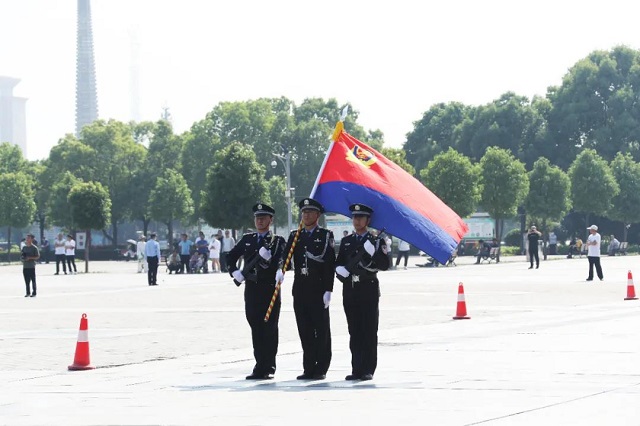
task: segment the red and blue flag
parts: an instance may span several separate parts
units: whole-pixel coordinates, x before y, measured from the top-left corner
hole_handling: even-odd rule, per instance
[[[456,213],[420,182],[400,167],[373,149],[342,130],[338,128],[312,191],[311,197],[322,203],[326,211],[350,216],[349,205],[356,203],[366,204],[374,210],[371,226],[377,229],[385,228],[386,232],[415,246],[443,264],[447,262],[468,229],[465,223]]]

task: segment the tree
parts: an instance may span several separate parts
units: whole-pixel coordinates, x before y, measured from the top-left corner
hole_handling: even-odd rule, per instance
[[[286,181],[285,177],[279,176],[272,176],[267,182],[269,198],[271,201],[271,206],[275,209],[274,222],[274,226],[288,228],[288,214],[285,194],[286,186]],[[292,216],[293,224],[295,227],[295,222],[298,215],[298,206],[292,199]]]
[[[640,104],[636,101],[640,95],[640,51],[623,46],[618,46],[609,51],[595,51],[576,63],[565,76],[561,86],[549,88],[547,96],[554,106],[549,116],[549,128],[558,146],[558,153],[563,155],[559,165],[566,168],[580,151],[588,148],[593,149],[607,161],[611,161],[618,152],[630,153],[636,161],[640,160]]]
[[[30,165],[30,173],[35,177],[33,186],[35,195],[34,194],[34,199],[36,206],[35,221],[38,222],[40,231],[39,240],[41,243],[44,239],[44,232],[47,227],[47,206],[51,191],[51,181],[47,179],[46,166],[41,162],[35,162]]]
[[[617,183],[620,189],[619,193],[612,199],[612,208],[609,215],[615,220],[621,221],[623,225],[623,237],[622,241],[628,241],[628,228],[633,223],[640,222],[640,164],[634,161],[632,157],[629,153],[626,154],[618,153],[611,163],[610,167]]]
[[[132,180],[142,166],[145,158],[146,150],[142,145],[135,142],[131,127],[127,124],[115,120],[105,121],[99,120],[84,127],[82,131],[81,142],[93,152],[93,160],[90,164],[90,180],[99,182],[108,190],[111,203],[111,223],[113,230],[112,236],[105,234],[117,247],[118,241],[118,224],[123,220],[131,216],[132,206],[140,201],[131,195]]]
[[[225,148],[217,152],[207,177],[206,195],[203,207],[204,219],[211,225],[235,229],[253,225],[248,213],[249,207],[259,201],[271,204],[265,176],[265,167],[257,162],[255,153],[251,148],[238,142],[234,142]]]
[[[547,226],[550,221],[560,221],[568,211],[570,207],[570,181],[568,176],[559,167],[551,165],[549,161],[545,158],[541,158],[534,163],[533,169],[528,173],[529,179],[529,192],[525,201],[525,207],[528,214],[538,218],[542,221],[541,231],[543,232],[545,245],[544,255],[546,260],[546,244],[548,241],[548,231]]]
[[[618,194],[620,189],[610,168],[606,161],[601,157],[592,149],[585,149],[577,156],[571,165],[568,172],[571,183],[571,200],[575,211],[585,214],[585,227],[589,225],[590,214],[604,216],[608,213],[612,206],[612,200]]]
[[[8,142],[4,142],[0,144],[0,174],[11,173],[16,173],[25,171],[29,163],[25,160],[19,147]]]
[[[474,109],[459,102],[441,103],[432,106],[425,112],[420,120],[413,123],[415,129],[407,134],[407,139],[403,146],[409,160],[416,170],[423,170],[435,156],[451,147],[457,149],[458,132],[464,120],[468,118]]]
[[[518,206],[525,200],[529,187],[528,177],[523,163],[518,160],[507,150],[495,147],[490,147],[480,161],[481,204],[496,222],[496,237],[501,241],[503,229],[502,222],[505,218],[516,216]]]
[[[11,227],[22,228],[28,225],[32,222],[36,208],[34,200],[34,193],[32,187],[33,182],[27,175],[20,173],[6,173],[0,174],[0,206],[0,226],[7,226],[8,253],[6,254],[10,262],[11,236]]]
[[[193,214],[193,202],[190,191],[184,178],[179,172],[169,169],[164,172],[161,176],[157,178],[154,189],[151,191],[149,199],[149,210],[151,217],[166,224],[168,231],[168,241],[171,246],[173,240],[173,220],[186,220],[189,216]]]
[[[449,148],[446,152],[436,155],[433,160],[429,162],[426,168],[420,171],[421,182],[461,217],[466,217],[472,214],[475,210],[480,197],[479,178],[479,168],[472,164],[469,158],[459,153],[454,148]]]
[[[65,172],[59,179],[59,180],[52,185],[47,204],[47,215],[50,219],[51,224],[61,227],[71,229],[73,225],[73,220],[68,205],[68,196],[72,187],[82,181],[74,176],[71,172]]]
[[[104,229],[109,222],[111,213],[111,203],[108,192],[100,183],[94,182],[77,182],[71,189],[68,195],[68,200],[69,208],[73,222],[75,228],[86,230],[87,234],[85,249],[85,273],[89,272],[89,254],[91,242],[91,229]]]

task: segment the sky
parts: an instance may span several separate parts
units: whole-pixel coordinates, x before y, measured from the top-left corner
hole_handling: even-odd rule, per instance
[[[509,90],[530,97],[545,94],[548,86],[559,85],[570,67],[593,51],[623,45],[638,49],[640,42],[637,26],[640,4],[626,0],[591,1],[525,0],[370,1],[341,0],[305,1],[295,0],[91,0],[100,119],[158,120],[164,107],[169,108],[176,133],[184,132],[221,101],[242,101],[264,97],[287,97],[299,104],[307,97],[336,98],[339,103],[350,102],[359,113],[359,123],[367,129],[384,131],[386,146],[401,147],[413,125],[434,103],[456,101],[471,105],[487,104]],[[75,128],[75,98],[76,0],[0,0],[0,75],[22,79],[13,94],[27,98],[27,157],[32,160],[46,158],[52,146]],[[139,80],[138,91],[132,89],[131,81]]]

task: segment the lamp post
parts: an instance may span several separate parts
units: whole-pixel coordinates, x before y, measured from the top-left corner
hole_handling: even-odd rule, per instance
[[[287,204],[287,208],[288,232],[292,230],[292,192],[294,188],[291,187],[291,175],[290,166],[291,152],[286,150],[285,151],[284,155],[273,153],[273,156],[277,158],[283,165],[285,169],[286,181],[285,197]],[[277,167],[277,163],[274,159],[271,163],[272,168]]]

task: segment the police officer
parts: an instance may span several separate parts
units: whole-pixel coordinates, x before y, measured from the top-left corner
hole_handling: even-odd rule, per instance
[[[297,377],[298,380],[324,380],[331,360],[331,340],[329,306],[333,288],[335,257],[333,232],[318,226],[318,219],[324,211],[323,206],[316,200],[307,197],[299,202],[304,227],[295,246],[293,257],[294,281],[293,286],[294,310],[299,334],[303,350],[303,374]],[[297,231],[293,231],[290,235],[284,253],[288,253]]]
[[[275,288],[275,284],[278,278],[282,281],[283,277],[281,270],[285,243],[284,237],[274,235],[269,229],[276,211],[265,203],[259,203],[253,206],[254,221],[257,232],[246,233],[226,256],[229,272],[238,286],[243,282],[245,283],[244,297],[246,318],[251,328],[254,356],[256,363],[251,374],[245,378],[249,380],[260,380],[271,379],[276,370],[276,356],[278,344],[278,324],[281,302],[279,294],[273,308],[269,321],[265,323],[264,318],[270,303]],[[244,268],[240,271],[237,266],[240,256],[244,257]]]
[[[377,364],[377,354],[380,288],[377,274],[378,270],[387,270],[389,266],[388,249],[384,238],[375,238],[367,231],[373,212],[372,208],[363,204],[352,204],[349,208],[352,214],[352,223],[356,232],[342,239],[336,261],[336,273],[338,278],[343,284],[343,303],[348,325],[350,340],[349,344],[352,355],[352,373],[346,376],[345,380],[372,380]]]

